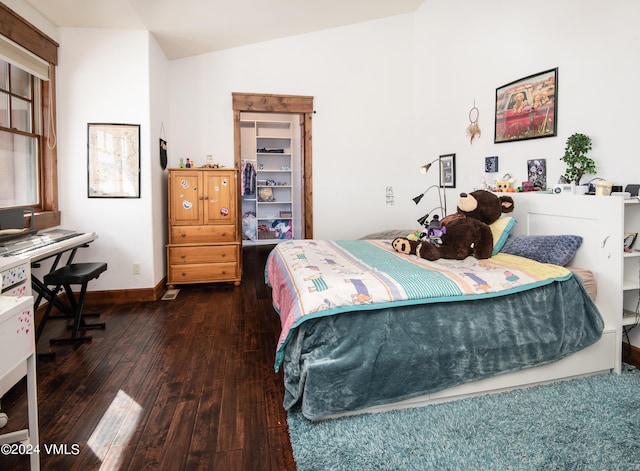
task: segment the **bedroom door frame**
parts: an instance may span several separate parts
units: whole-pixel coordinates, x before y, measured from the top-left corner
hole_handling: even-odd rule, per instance
[[[303,196],[302,201],[304,221],[302,225],[303,231],[302,238],[313,239],[313,224],[312,209],[313,205],[312,194],[312,126],[313,96],[281,95],[232,92],[232,106],[234,117],[234,164],[237,169],[241,169],[241,112],[253,112],[295,114],[300,116],[302,151],[302,188]]]

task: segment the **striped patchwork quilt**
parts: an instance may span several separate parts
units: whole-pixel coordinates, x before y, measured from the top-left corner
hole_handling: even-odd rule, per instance
[[[529,259],[506,254],[499,254],[487,260],[480,260],[470,257],[463,260],[439,260],[432,262],[414,256],[397,253],[392,247],[390,240],[351,240],[337,241],[293,240],[278,244],[270,254],[265,271],[266,282],[272,287],[273,304],[281,319],[282,329],[276,352],[276,371],[282,362],[286,343],[295,328],[307,319],[353,311],[439,302],[453,302],[507,295],[570,278],[572,272],[562,267],[539,263]]]

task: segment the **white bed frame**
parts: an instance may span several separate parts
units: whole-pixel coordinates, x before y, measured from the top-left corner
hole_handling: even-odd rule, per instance
[[[559,361],[538,367],[505,374],[453,387],[436,393],[386,405],[368,408],[353,413],[377,412],[419,406],[484,394],[492,393],[599,373],[621,371],[622,326],[622,252],[624,207],[622,197],[558,195],[535,193],[512,194],[516,207],[511,215],[518,220],[511,233],[522,235],[579,235],[583,237],[583,244],[569,265],[592,270],[597,284],[596,303],[605,322],[603,337],[595,344]]]

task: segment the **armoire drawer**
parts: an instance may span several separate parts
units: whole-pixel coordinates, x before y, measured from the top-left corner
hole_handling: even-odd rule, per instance
[[[239,245],[221,245],[219,246],[185,246],[169,247],[169,264],[193,264],[219,262],[235,262],[239,259],[237,253],[239,249]]]
[[[221,225],[184,226],[171,226],[171,244],[201,243],[222,242],[232,242],[236,241],[236,230],[234,225],[226,225]]]
[[[172,284],[208,282],[234,280],[239,279],[239,264],[235,262],[230,263],[191,264],[169,265],[168,283]]]

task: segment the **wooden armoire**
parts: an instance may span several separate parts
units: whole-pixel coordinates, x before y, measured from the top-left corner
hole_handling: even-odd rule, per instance
[[[167,284],[169,289],[178,284],[186,284],[220,282],[233,282],[236,286],[240,284],[242,275],[241,238],[238,198],[238,173],[237,169],[180,168],[169,170],[168,188],[169,202],[168,206],[169,240],[167,247]]]

